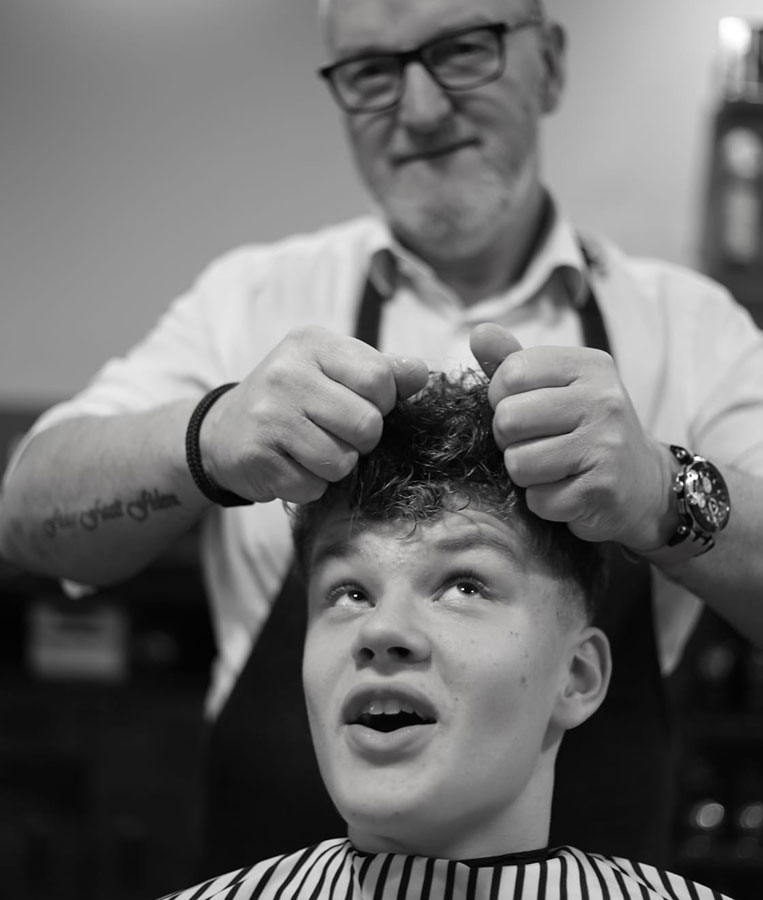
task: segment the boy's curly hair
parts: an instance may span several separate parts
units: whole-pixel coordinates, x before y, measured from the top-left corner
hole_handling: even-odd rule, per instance
[[[473,504],[519,530],[530,551],[551,574],[577,589],[589,619],[593,617],[602,590],[604,578],[603,558],[598,546],[575,537],[564,524],[542,520],[527,508],[524,490],[511,483],[492,431],[493,412],[487,398],[488,383],[482,375],[470,370],[456,377],[432,373],[426,388],[413,398],[399,402],[385,418],[382,436],[374,450],[361,458],[353,471],[341,481],[330,484],[322,497],[292,510],[292,530],[298,565],[304,575],[309,569],[309,559],[313,541],[327,515],[338,508],[349,512],[355,526],[390,521],[410,523],[412,532],[420,522],[432,522],[448,511],[457,512]]]

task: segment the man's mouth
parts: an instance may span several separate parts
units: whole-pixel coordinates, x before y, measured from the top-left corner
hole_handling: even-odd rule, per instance
[[[396,154],[393,159],[395,165],[401,165],[415,161],[433,159],[444,157],[452,154],[462,149],[470,146],[474,146],[476,142],[472,140],[461,140],[456,142],[430,147],[423,147]]]

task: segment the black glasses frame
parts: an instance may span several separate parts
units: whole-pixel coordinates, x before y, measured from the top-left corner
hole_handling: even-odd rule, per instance
[[[473,25],[439,35],[410,50],[395,52],[364,53],[349,57],[319,68],[317,74],[328,83],[335,100],[342,110],[349,114],[373,113],[387,111],[394,108],[401,101],[405,88],[404,77],[407,66],[414,62],[421,64],[436,83],[449,94],[469,91],[498,79],[503,74],[506,64],[506,36],[510,33],[531,27],[541,26],[544,22],[543,17],[533,16],[513,23],[501,22],[478,25]],[[486,30],[496,36],[499,55],[498,64],[495,70],[486,77],[464,87],[451,87],[443,83],[429,64],[428,59],[431,50],[442,42],[467,34]],[[351,63],[376,59],[392,59],[397,63],[399,70],[399,83],[394,99],[379,105],[373,104],[354,105],[346,102],[335,80],[336,71]]]

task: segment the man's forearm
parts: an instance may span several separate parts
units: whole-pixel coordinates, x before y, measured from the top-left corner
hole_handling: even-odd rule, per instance
[[[110,417],[86,417],[60,424],[34,438],[20,460],[0,500],[0,555],[27,571],[98,585],[116,582],[137,573],[198,520],[209,505],[194,485],[185,463],[184,434],[195,401],[180,401],[150,412]]]
[[[727,528],[718,535],[715,547],[705,554],[675,565],[662,562],[658,563],[667,576],[681,584],[705,602],[749,640],[758,646],[763,647],[763,479],[734,471],[724,470],[732,505],[732,513]]]

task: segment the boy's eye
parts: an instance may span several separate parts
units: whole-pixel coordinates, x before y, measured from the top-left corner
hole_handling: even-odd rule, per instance
[[[327,596],[327,605],[332,607],[347,608],[355,608],[364,606],[369,603],[369,598],[365,591],[361,588],[355,585],[339,585],[330,590]]]
[[[486,588],[480,581],[472,577],[459,577],[446,586],[440,595],[440,600],[457,602],[467,600],[480,596],[486,596]]]

